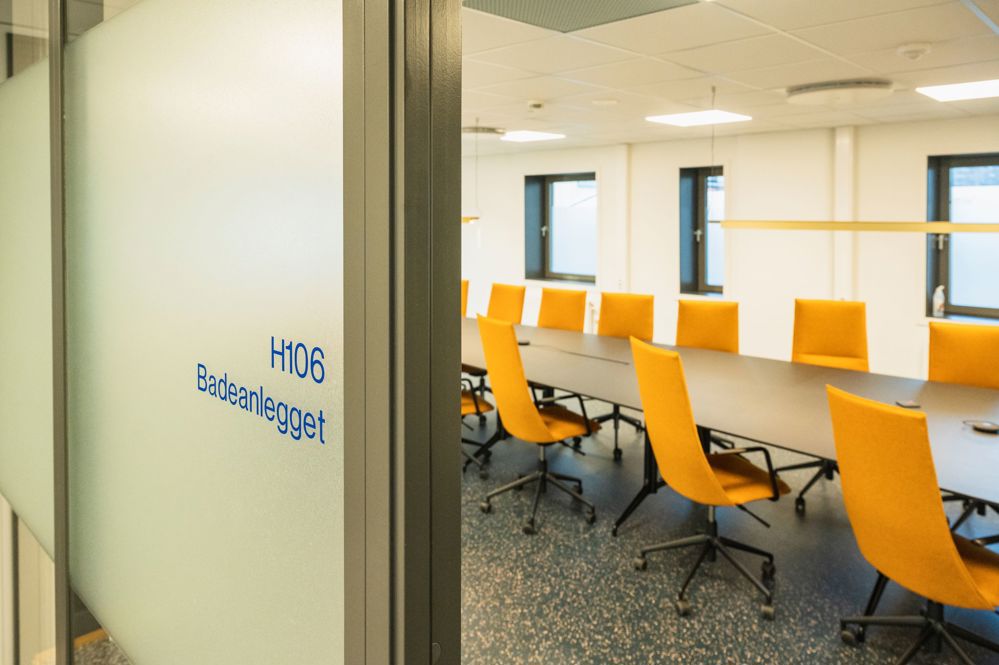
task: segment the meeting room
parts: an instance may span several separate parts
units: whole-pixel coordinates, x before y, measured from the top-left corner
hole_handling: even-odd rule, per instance
[[[640,3],[464,1],[462,11],[461,271],[462,657],[467,663],[999,663],[999,129],[999,5],[993,0],[670,0]]]

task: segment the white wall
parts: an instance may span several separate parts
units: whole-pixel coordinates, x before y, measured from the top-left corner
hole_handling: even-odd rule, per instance
[[[700,139],[573,150],[539,151],[479,158],[479,222],[463,227],[463,277],[471,280],[469,313],[485,311],[491,282],[524,283],[523,175],[597,170],[601,242],[596,290],[622,289],[656,295],[656,341],[674,341],[679,266],[678,237],[678,168],[712,165],[712,150],[709,140]],[[713,163],[723,165],[726,178],[726,219],[920,221],[926,219],[926,168],[928,155],[999,151],[999,115],[964,119],[863,126],[839,134],[840,150],[836,151],[836,129],[815,129],[719,138],[715,143]],[[856,234],[835,239],[832,232],[728,231],[726,236],[725,297],[740,301],[742,352],[776,359],[790,357],[794,297],[854,297],[868,302],[871,371],[909,376],[925,376],[926,356],[925,289],[925,236],[912,234]],[[466,209],[474,203],[474,160],[465,159],[463,189]],[[536,321],[539,289],[531,288],[525,307],[525,324]]]

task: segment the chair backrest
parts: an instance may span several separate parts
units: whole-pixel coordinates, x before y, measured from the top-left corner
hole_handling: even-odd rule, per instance
[[[478,325],[491,388],[503,427],[517,438],[532,442],[541,443],[554,441],[535,405],[528,386],[513,325],[505,321],[479,316]]]
[[[698,436],[687,389],[681,360],[678,353],[652,346],[633,337],[631,346],[648,435],[662,476],[672,489],[692,500],[706,505],[732,505],[706,458]]]
[[[468,298],[469,280],[461,280],[461,314],[463,317],[467,315],[467,306]]]
[[[676,339],[676,346],[701,348],[735,353],[739,351],[738,302],[679,300]]]
[[[515,324],[521,324],[526,287],[522,286],[493,283],[491,290],[487,316]]]
[[[935,322],[930,322],[929,365],[929,380],[995,389],[999,389],[999,326]]]
[[[648,295],[603,292],[601,296],[601,302],[598,325],[598,335],[625,338],[633,336],[644,341],[651,341],[653,336],[654,316],[654,296]]]
[[[587,291],[543,288],[540,309],[537,323],[538,327],[559,329],[580,332],[584,329]]]
[[[868,359],[866,317],[866,306],[864,302],[796,299],[792,353],[792,362],[863,371],[869,371]]]
[[[849,519],[862,554],[877,570],[911,591],[940,603],[962,607],[986,609],[990,607],[968,572],[951,535],[943,508],[930,447],[925,414],[858,397],[827,385],[827,391],[844,499]]]

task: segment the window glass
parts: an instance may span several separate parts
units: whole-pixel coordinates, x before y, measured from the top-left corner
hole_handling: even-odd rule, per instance
[[[550,191],[550,272],[563,275],[595,276],[597,259],[597,192],[595,180],[552,181]]]
[[[725,200],[724,175],[711,175],[706,178],[706,208],[707,230],[706,237],[707,241],[706,254],[705,280],[708,285],[720,287],[723,285],[724,271],[724,233],[720,223],[724,218]]]
[[[960,306],[984,308],[999,308],[999,247],[999,234],[952,234],[950,238],[951,245],[950,270],[950,302]],[[999,223],[999,164],[989,165],[953,167],[949,169],[950,207],[950,221],[958,223]]]

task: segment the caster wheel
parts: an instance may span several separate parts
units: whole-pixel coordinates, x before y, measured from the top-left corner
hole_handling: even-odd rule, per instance
[[[514,489],[514,491],[520,492],[523,490],[523,486],[518,486],[512,489]],[[517,474],[517,475],[516,479],[519,480],[523,478],[523,474]]]
[[[491,513],[492,509],[491,503],[485,501],[480,503],[480,508],[481,512],[486,513],[486,514]]]
[[[478,475],[480,479],[485,480],[489,478],[489,472],[484,469],[480,469]]]
[[[488,462],[491,458],[492,454],[490,450],[487,450],[483,452],[482,457],[485,462]]]
[[[486,421],[486,416],[484,415],[479,415],[478,420],[479,423],[481,427],[481,425],[485,425]]]
[[[613,457],[615,461],[620,461],[622,458],[622,450],[619,448],[615,448],[613,452]]]
[[[586,516],[586,520],[588,524],[594,524],[596,520],[596,516],[595,511],[593,512],[589,512]]]
[[[859,646],[863,639],[863,633],[854,628],[845,627],[841,629],[840,636],[843,643],[851,647],[855,647]]]
[[[618,527],[616,526],[615,525],[612,529],[611,533],[612,537],[617,537],[618,533]]]
[[[765,585],[772,588],[774,584],[776,569],[774,564],[770,561],[764,561],[761,567],[762,575],[762,580]]]
[[[581,438],[579,437],[573,437],[572,442],[572,446],[573,448],[578,450],[581,446]]]
[[[636,570],[643,571],[647,569],[648,563],[646,557],[640,556],[634,559],[633,563]]]
[[[522,532],[526,535],[536,535],[536,530],[533,519],[531,519],[524,524],[522,528]]]
[[[761,615],[763,619],[769,621],[773,621],[775,616],[775,610],[773,605],[768,603],[761,606]]]
[[[677,614],[682,617],[689,616],[691,608],[689,601],[685,599],[677,599],[674,604]]]
[[[805,514],[806,507],[806,503],[804,497],[799,497],[795,499],[795,510],[797,514],[801,515]]]

